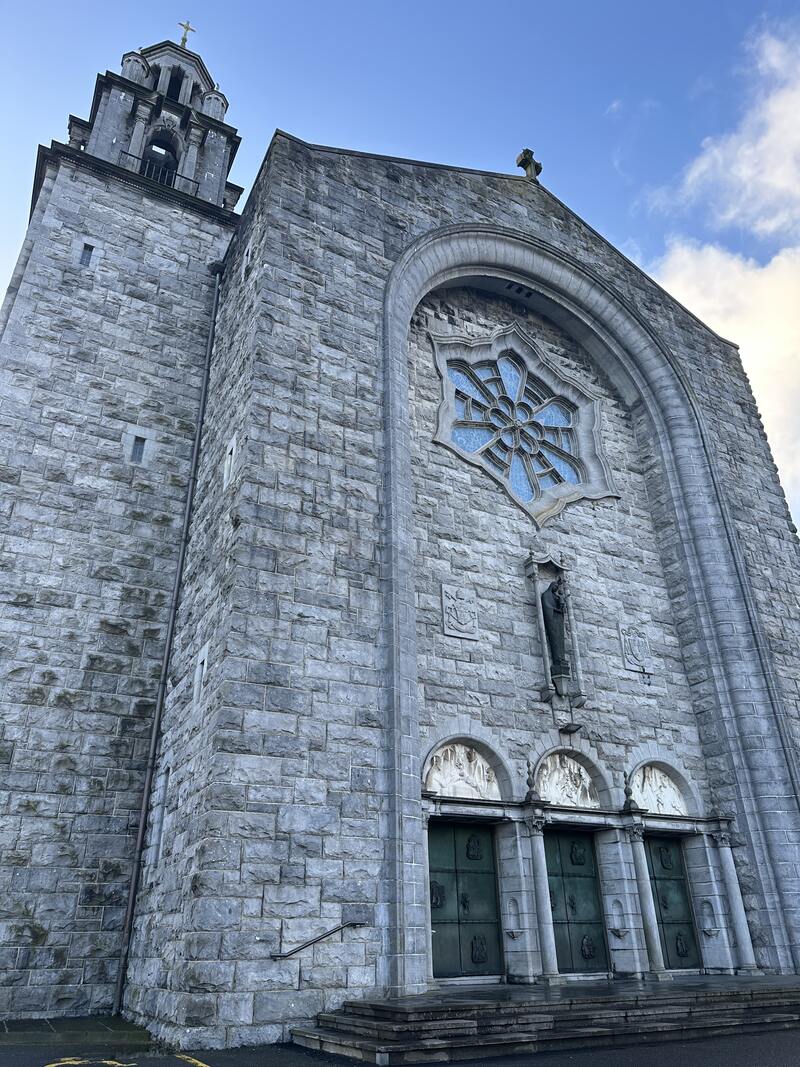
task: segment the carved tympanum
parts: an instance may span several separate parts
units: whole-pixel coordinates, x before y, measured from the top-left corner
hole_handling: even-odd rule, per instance
[[[433,756],[424,781],[424,788],[428,791],[444,797],[487,800],[500,800],[501,796],[499,786],[494,771],[486,759],[476,749],[465,743],[455,742],[443,746]]]
[[[633,800],[642,808],[661,814],[684,816],[689,813],[684,796],[676,781],[662,768],[654,764],[646,764],[638,769],[629,780]]]
[[[536,790],[542,799],[553,804],[585,808],[600,808],[600,801],[596,788],[586,769],[572,757],[561,751],[545,757],[539,765],[535,778]]]

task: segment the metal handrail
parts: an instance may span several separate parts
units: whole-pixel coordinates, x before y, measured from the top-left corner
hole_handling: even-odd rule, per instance
[[[136,156],[124,151],[120,151],[119,161],[122,166],[129,170],[134,171],[164,186],[180,189],[196,196],[199,188],[199,182],[180,174],[175,170],[168,167],[159,166],[151,160],[146,160],[141,156]]]
[[[340,924],[330,930],[304,942],[287,952],[275,953],[270,953],[270,958],[274,960],[280,960],[289,958],[297,953],[342,930],[349,927],[362,927],[368,924],[360,921],[349,921]]]

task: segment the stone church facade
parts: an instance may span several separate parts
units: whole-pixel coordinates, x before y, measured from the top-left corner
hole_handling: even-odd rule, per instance
[[[0,951],[4,1017],[122,1011],[165,1040],[193,1048],[276,1041],[347,999],[417,993],[443,982],[565,982],[593,974],[668,980],[681,973],[796,973],[800,967],[800,563],[797,539],[738,351],[696,319],[543,187],[528,156],[525,175],[494,174],[320,147],[277,132],[241,215],[228,176],[239,138],[225,119],[227,103],[198,55],[166,41],[123,57],[121,72],[99,76],[89,120],[69,119],[69,143],[39,149],[30,226],[2,313],[2,799]]]

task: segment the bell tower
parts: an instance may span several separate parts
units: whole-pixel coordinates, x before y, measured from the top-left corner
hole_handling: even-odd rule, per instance
[[[233,208],[242,189],[226,181],[240,141],[235,130],[224,122],[229,103],[214,81],[200,56],[169,40],[123,55],[120,75],[111,72],[98,76],[89,120],[69,117],[69,146],[182,193],[225,208]]]
[[[109,1011],[113,1003],[148,764],[148,748],[176,579],[219,282],[219,268],[239,221],[232,209],[242,190],[227,180],[240,139],[225,119],[228,104],[200,56],[171,41],[125,54],[119,72],[98,75],[88,120],[70,116],[68,141],[38,148],[30,223],[0,316],[0,464],[5,531],[4,602],[0,615],[0,659],[5,665],[0,750],[5,780],[19,790],[0,865],[4,910],[2,937],[15,981],[0,991],[0,1011],[17,1017]]]

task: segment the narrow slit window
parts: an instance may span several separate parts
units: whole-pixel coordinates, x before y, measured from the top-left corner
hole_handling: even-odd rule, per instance
[[[196,708],[199,706],[206,677],[208,656],[208,645],[206,644],[199,652],[196,664],[193,682],[193,703]]]
[[[227,488],[231,480],[233,475],[236,453],[236,437],[234,436],[229,442],[226,451],[223,469],[223,489]]]
[[[131,461],[134,463],[141,463],[143,459],[146,441],[145,437],[138,436],[134,436],[131,452]]]
[[[92,257],[94,250],[94,246],[84,242],[79,263],[83,266],[89,266],[91,263]]]
[[[167,766],[162,781],[158,801],[155,812],[154,827],[154,861],[157,865],[162,858],[164,842],[164,828],[168,788],[171,770]]]

